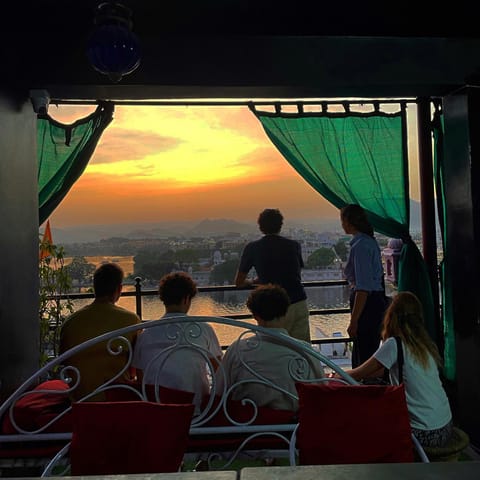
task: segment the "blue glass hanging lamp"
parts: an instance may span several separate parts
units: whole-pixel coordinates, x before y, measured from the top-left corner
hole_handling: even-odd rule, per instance
[[[103,2],[97,6],[94,20],[95,28],[88,40],[87,47],[87,56],[94,69],[101,73],[106,75],[114,82],[118,82],[125,76],[137,69],[140,63],[140,45],[136,36],[132,31],[131,10],[120,3],[114,2]]]

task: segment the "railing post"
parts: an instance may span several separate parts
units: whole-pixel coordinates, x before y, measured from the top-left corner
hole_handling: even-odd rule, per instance
[[[135,290],[136,308],[136,312],[140,319],[142,319],[142,302],[141,281],[142,281],[141,277],[135,277]]]

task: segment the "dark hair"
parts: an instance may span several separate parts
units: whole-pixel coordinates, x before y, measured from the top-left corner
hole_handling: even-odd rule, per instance
[[[359,231],[368,235],[372,237],[374,236],[374,231],[368,219],[365,211],[360,205],[354,204],[349,204],[341,209],[341,218],[348,221],[349,223]]]
[[[258,316],[262,321],[270,321],[285,316],[289,306],[290,302],[287,292],[281,286],[272,284],[266,284],[258,287],[251,292],[247,300],[247,306],[248,308],[254,316]]]
[[[197,288],[195,283],[191,277],[185,272],[173,272],[162,277],[159,283],[159,297],[166,306],[179,304],[185,297],[193,298],[197,292]]]
[[[106,263],[99,266],[95,271],[93,275],[93,283],[95,295],[97,297],[101,297],[112,296],[122,284],[124,276],[124,273],[121,267],[115,263]]]
[[[280,231],[283,224],[283,217],[278,209],[264,209],[259,215],[257,222],[262,233],[267,234],[278,234]]]

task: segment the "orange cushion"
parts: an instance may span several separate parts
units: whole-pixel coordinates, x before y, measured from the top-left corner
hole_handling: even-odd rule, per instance
[[[403,385],[397,386],[373,386],[347,385],[332,382],[319,384],[296,383],[299,399],[299,427],[297,433],[297,442],[300,464],[400,463],[414,461],[414,452],[408,413]]]
[[[131,402],[82,402],[73,404],[73,433],[70,454],[72,475],[97,475],[172,472],[178,471],[186,448],[190,425],[194,409],[194,405],[168,405],[149,402],[133,401]]]

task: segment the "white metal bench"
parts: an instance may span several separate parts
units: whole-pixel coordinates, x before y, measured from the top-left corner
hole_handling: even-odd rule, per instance
[[[290,375],[293,381],[323,382],[332,380],[325,378],[311,377],[306,381],[305,370],[311,368],[309,361],[318,362],[341,375],[343,383],[353,384],[357,383],[331,360],[302,342],[277,332],[273,329],[267,329],[245,322],[219,317],[201,317],[184,316],[151,321],[110,332],[80,344],[52,360],[23,383],[0,407],[0,418],[7,414],[16,433],[0,434],[0,457],[6,458],[11,447],[18,457],[23,450],[26,459],[40,447],[48,447],[65,443],[64,447],[45,464],[44,476],[52,475],[52,468],[62,460],[65,464],[72,435],[71,430],[51,432],[57,423],[65,420],[72,408],[67,405],[39,428],[27,430],[17,423],[15,405],[23,398],[31,394],[32,389],[45,379],[52,378],[63,380],[68,386],[67,390],[42,390],[34,392],[44,395],[62,395],[66,397],[77,389],[82,373],[68,365],[69,357],[105,341],[105,355],[117,355],[121,352],[128,352],[128,361],[118,373],[96,389],[77,401],[91,401],[99,392],[127,392],[132,400],[152,401],[152,394],[145,383],[138,387],[122,383],[121,379],[130,367],[132,359],[132,347],[125,335],[136,330],[155,328],[159,325],[176,325],[170,353],[180,348],[195,351],[204,358],[211,380],[211,393],[204,400],[200,413],[193,418],[190,431],[191,443],[185,457],[196,461],[200,459],[210,464],[214,460],[220,460],[221,466],[216,468],[228,469],[232,462],[241,455],[257,455],[265,457],[286,457],[295,465],[295,454],[294,435],[297,425],[295,417],[285,423],[285,419],[278,423],[261,423],[263,410],[251,398],[236,403],[237,413],[232,411],[232,393],[242,388],[243,381],[218,391],[214,373],[215,369],[206,352],[194,342],[203,322],[222,324],[239,331],[238,335],[249,336],[253,346],[266,339],[289,348],[293,352],[291,366],[284,375]],[[251,381],[277,391],[282,394],[298,401],[298,396],[277,386],[267,379],[260,376],[249,365],[252,375]],[[155,386],[153,401],[162,402],[161,390]],[[238,405],[249,412],[238,419]],[[217,375],[224,375],[223,365],[219,365]]]

